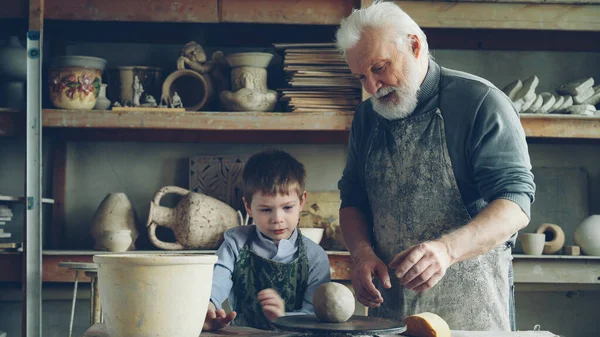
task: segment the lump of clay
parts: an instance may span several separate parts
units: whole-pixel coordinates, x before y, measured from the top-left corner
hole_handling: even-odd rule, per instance
[[[425,312],[407,317],[402,321],[406,324],[406,330],[403,334],[413,337],[451,337],[451,332],[449,326],[446,321],[436,314],[429,312]]]
[[[315,313],[318,319],[323,322],[339,323],[347,321],[352,315],[355,309],[355,298],[351,291],[345,286],[339,283],[333,282],[328,282],[318,287],[313,296],[313,304]]]
[[[555,91],[562,95],[568,95],[575,96],[579,95],[583,93],[594,85],[594,78],[585,78],[579,79],[562,85]]]

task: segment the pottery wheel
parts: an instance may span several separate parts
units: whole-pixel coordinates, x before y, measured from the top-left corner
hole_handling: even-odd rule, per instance
[[[339,335],[364,335],[398,334],[404,332],[406,329],[405,325],[401,322],[383,318],[363,316],[353,316],[345,322],[341,323],[327,323],[319,321],[315,315],[293,315],[276,318],[272,323],[278,330],[291,331],[305,333],[330,335],[334,334]]]

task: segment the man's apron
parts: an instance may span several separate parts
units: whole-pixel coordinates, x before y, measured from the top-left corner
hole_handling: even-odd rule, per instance
[[[271,288],[277,291],[284,301],[286,313],[301,309],[308,282],[309,269],[306,248],[300,231],[298,228],[298,251],[295,259],[288,263],[276,262],[256,255],[251,249],[250,244],[256,237],[256,230],[250,237],[248,241],[240,251],[239,257],[235,265],[232,277],[235,303],[235,310],[238,314],[233,324],[241,326],[246,326],[261,329],[273,329],[265,316],[257,299],[257,294],[264,289]]]
[[[462,200],[455,178],[446,143],[443,118],[440,110],[436,109],[426,113],[412,116],[402,120],[388,121],[379,116],[375,131],[367,153],[365,182],[373,218],[373,241],[376,254],[388,265],[395,255],[416,244],[435,239],[468,223],[471,219]],[[400,320],[409,315],[429,311],[437,314],[447,321],[452,330],[510,330],[509,315],[509,268],[512,259],[510,248],[505,244],[487,253],[467,261],[456,263],[449,268],[440,282],[432,288],[423,292],[404,289],[393,270],[389,270],[392,281],[392,289],[385,289],[378,284],[385,302],[378,308],[371,309],[372,315]]]

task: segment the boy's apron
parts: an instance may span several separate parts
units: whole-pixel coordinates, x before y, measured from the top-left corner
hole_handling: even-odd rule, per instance
[[[308,261],[306,249],[299,229],[297,239],[299,243],[297,257],[289,263],[282,263],[263,258],[251,251],[250,243],[256,239],[256,231],[241,250],[233,272],[232,279],[234,286],[235,310],[237,314],[234,325],[246,326],[261,329],[272,329],[270,323],[263,313],[262,308],[257,299],[257,294],[264,289],[272,288],[278,292],[285,304],[285,312],[301,309],[308,282]]]
[[[471,220],[462,200],[455,178],[446,143],[443,117],[439,108],[426,113],[395,121],[388,121],[378,116],[378,121],[367,153],[365,182],[373,216],[373,241],[376,254],[388,265],[395,255],[416,244],[440,238],[444,234],[462,227]],[[432,288],[423,292],[404,289],[399,279],[394,276],[394,270],[389,270],[392,281],[392,289],[385,289],[378,284],[385,302],[378,308],[371,309],[372,315],[400,320],[409,315],[427,311],[435,313],[447,321],[452,330],[510,330],[509,317],[509,268],[512,258],[508,245],[502,246],[470,260],[456,263],[449,268],[440,282]]]

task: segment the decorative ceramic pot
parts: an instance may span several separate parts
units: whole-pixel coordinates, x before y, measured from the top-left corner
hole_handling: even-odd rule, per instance
[[[104,230],[101,239],[102,245],[107,248],[108,251],[115,252],[125,252],[131,246],[132,240],[131,234],[131,230]]]
[[[576,229],[574,236],[574,242],[581,248],[582,252],[586,255],[596,256],[600,256],[600,215],[591,215],[582,221],[580,225]]]
[[[20,109],[25,108],[26,104],[26,81],[11,81],[7,82],[0,83],[0,107],[7,108],[15,108]]]
[[[223,110],[230,111],[273,111],[277,100],[277,93],[267,88],[267,68],[273,55],[268,53],[238,53],[227,56],[226,59],[232,68],[231,73],[231,91],[224,90],[220,94],[220,100]]]
[[[223,241],[223,233],[228,229],[238,226],[240,219],[236,210],[219,200],[200,193],[196,193],[177,186],[165,186],[157,193],[151,203],[147,225],[151,242],[158,248],[170,250],[191,249],[217,249]],[[155,232],[158,225],[170,228],[174,233],[177,242],[164,242],[158,239]],[[160,201],[163,196],[172,193],[183,196],[175,208],[160,206]]]
[[[218,256],[212,255],[146,254],[105,254],[93,256],[93,260],[98,266],[99,291],[103,314],[108,336],[135,337],[198,337],[201,333],[209,302],[212,285],[213,268]]]
[[[106,94],[106,92],[107,84],[101,84],[100,90],[95,107],[93,108],[96,110],[109,110],[109,109],[111,105],[111,101],[107,99]]]
[[[137,66],[126,66],[108,70],[109,83],[109,95],[113,101],[118,101],[122,106],[126,106],[126,101],[132,104],[134,95],[133,86],[136,75],[144,90],[143,96],[152,95],[155,100],[159,102],[160,98],[162,81],[162,68],[157,67]]]
[[[138,231],[136,227],[137,219],[136,213],[126,194],[122,193],[109,193],[102,201],[98,207],[92,220],[91,233],[95,241],[95,245],[94,249],[101,250],[110,250],[109,247],[105,246],[102,237],[104,232],[108,230],[116,231],[119,230],[130,230],[131,243],[126,250],[135,250],[135,242],[138,236]]]
[[[7,80],[14,81],[26,81],[27,73],[27,57],[26,48],[22,46],[17,36],[10,36],[7,44],[0,48],[0,77]]]
[[[214,97],[214,86],[210,77],[202,75],[195,71],[186,69],[180,69],[182,70],[177,70],[170,74],[165,80],[162,87],[162,96],[167,102],[171,103],[171,98],[176,91],[181,98],[181,100],[186,111],[197,111],[211,103]]]
[[[83,56],[66,56],[53,59],[50,68],[50,97],[53,104],[56,108],[71,109],[78,109],[89,110],[94,108],[101,88],[101,78],[106,62],[106,60],[100,58]]]

